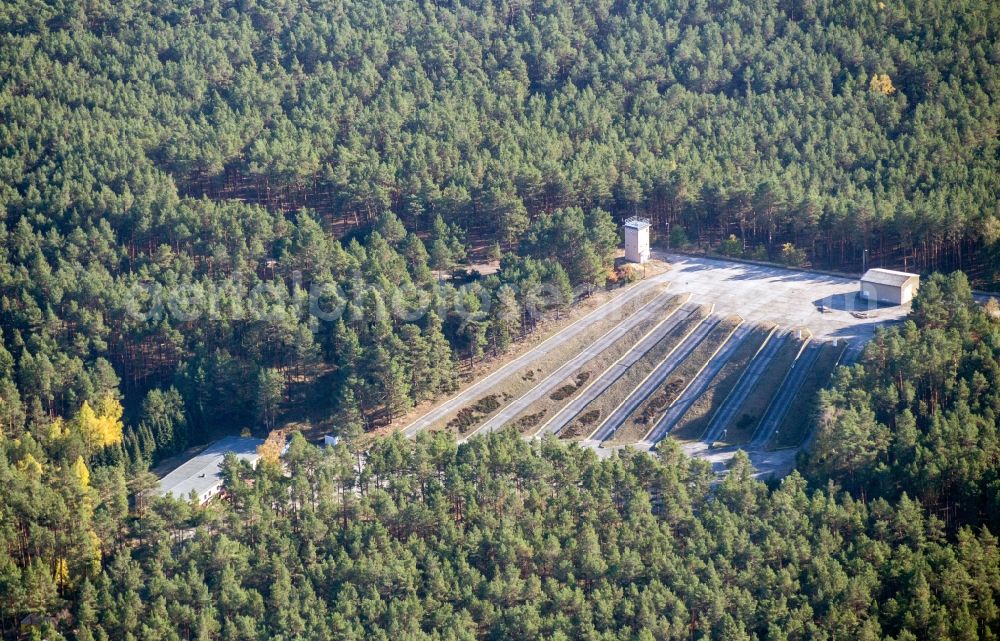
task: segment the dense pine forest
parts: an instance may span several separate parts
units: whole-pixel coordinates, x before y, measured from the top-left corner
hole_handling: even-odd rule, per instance
[[[6,0],[0,4],[0,634],[52,639],[600,638],[605,639],[995,639],[1000,633],[1000,501],[1000,318],[972,303],[970,287],[1000,283],[999,4],[983,1],[835,2],[387,2]],[[718,486],[707,468],[672,449],[603,461],[555,442],[525,443],[506,432],[459,447],[445,435],[375,442],[365,454],[363,434],[451,391],[484,359],[499,357],[595,292],[635,277],[614,267],[618,221],[633,214],[649,217],[660,245],[853,271],[867,265],[967,273],[934,277],[924,288],[907,325],[879,334],[856,365],[841,369],[820,399],[814,448],[794,475],[775,487],[752,480],[742,459]],[[259,435],[298,419],[339,426],[344,444],[324,451],[295,438],[286,465],[227,466],[227,500],[200,507],[155,497],[150,465],[221,434],[248,430]]]
[[[276,230],[241,250],[203,227],[221,217],[197,204],[202,195],[252,217],[250,203],[285,213],[308,207],[329,231],[365,229],[385,210],[393,210],[411,230],[428,232],[436,214],[459,224],[478,240],[516,242],[531,218],[571,204],[650,216],[664,232],[669,222],[679,241],[708,244],[736,235],[743,250],[773,255],[783,240],[805,248],[816,265],[854,268],[866,248],[875,261],[925,270],[961,267],[993,280],[1000,226],[996,211],[997,177],[998,7],[991,2],[776,2],[745,2],[190,2],[6,2],[0,16],[3,34],[3,203],[12,229],[23,216],[37,233],[99,232],[101,218],[112,228],[117,266],[138,269],[164,244],[194,261],[194,271],[226,271],[287,235]]]

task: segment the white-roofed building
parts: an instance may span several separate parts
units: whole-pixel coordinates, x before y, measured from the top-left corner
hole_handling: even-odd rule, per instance
[[[897,305],[901,305],[910,302],[919,288],[919,275],[911,273],[885,269],[875,268],[868,270],[860,280],[860,297],[866,300]]]
[[[257,448],[265,442],[260,439],[229,436],[213,443],[160,479],[160,496],[172,495],[176,498],[187,499],[193,490],[202,505],[220,492],[223,486],[221,467],[226,453],[232,453],[239,459],[248,461],[251,465],[255,466],[260,457]]]

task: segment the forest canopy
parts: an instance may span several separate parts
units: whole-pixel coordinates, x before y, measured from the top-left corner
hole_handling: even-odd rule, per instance
[[[0,11],[0,638],[95,639],[473,639],[524,636],[554,639],[995,639],[998,635],[998,325],[996,310],[974,306],[969,286],[1000,282],[999,4],[983,0],[647,2],[577,1],[389,2],[6,0]],[[628,277],[613,270],[617,220],[647,216],[662,244],[855,272],[862,262],[921,271],[961,269],[970,276],[934,277],[923,289],[907,325],[879,334],[856,366],[841,369],[819,404],[816,445],[801,470],[773,488],[755,480],[742,458],[718,486],[707,468],[667,446],[654,457],[625,455],[607,461],[551,441],[528,444],[505,432],[460,447],[444,435],[382,441],[360,457],[357,437],[456,387],[483,359],[500,355],[601,287]],[[227,431],[267,432],[290,418],[338,424],[345,444],[323,451],[295,437],[286,465],[226,466],[226,499],[202,507],[156,497],[151,465]]]
[[[736,234],[745,250],[777,255],[785,241],[804,248],[822,266],[852,266],[868,248],[874,260],[924,270],[961,267],[985,280],[996,279],[998,166],[999,8],[993,2],[647,2],[266,2],[194,2],[6,2],[0,16],[3,38],[0,144],[6,149],[1,200],[11,227],[23,216],[44,233],[97,226],[105,219],[135,265],[164,243],[185,254],[214,255],[223,271],[236,249],[205,235],[184,203],[201,195],[289,212],[308,206],[335,233],[366,226],[391,209],[411,230],[427,231],[438,214],[489,242],[516,243],[534,217],[571,205],[650,216],[659,228],[673,222],[691,242],[713,244]]]

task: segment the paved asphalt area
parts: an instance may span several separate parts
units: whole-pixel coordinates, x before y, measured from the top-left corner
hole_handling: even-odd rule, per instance
[[[671,263],[672,269],[656,277],[672,283],[671,290],[675,292],[691,291],[693,303],[714,303],[717,314],[739,314],[748,324],[770,321],[785,329],[808,328],[816,340],[847,340],[853,345],[862,345],[872,338],[876,325],[904,319],[909,310],[909,305],[873,308],[856,296],[859,288],[857,280],[808,272],[668,253],[657,253],[656,257]],[[850,314],[855,311],[869,312],[872,318],[858,319]],[[827,314],[819,311],[821,305],[827,309]]]

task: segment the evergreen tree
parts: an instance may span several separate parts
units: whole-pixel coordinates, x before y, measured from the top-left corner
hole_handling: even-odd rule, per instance
[[[375,346],[368,356],[366,369],[368,373],[369,389],[369,398],[372,405],[377,405],[382,407],[390,421],[402,414],[406,413],[412,406],[412,401],[410,395],[410,386],[407,375],[399,361],[391,357],[389,351],[381,346]]]
[[[284,376],[280,370],[273,368],[263,368],[257,374],[257,390],[255,400],[255,409],[258,422],[265,430],[270,431],[276,426],[279,407],[284,395],[285,385]]]

